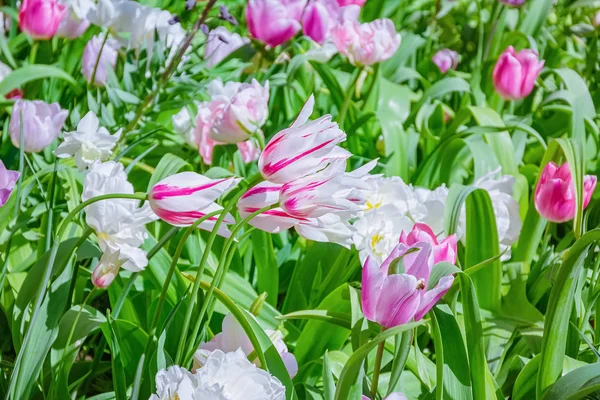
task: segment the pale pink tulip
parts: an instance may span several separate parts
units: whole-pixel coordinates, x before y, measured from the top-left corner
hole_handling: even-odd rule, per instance
[[[4,206],[8,199],[20,175],[18,171],[7,170],[1,159],[0,161],[0,207]]]
[[[240,179],[234,178],[218,179],[214,180],[193,172],[183,172],[165,178],[153,186],[149,193],[149,204],[156,215],[167,223],[176,226],[190,226],[197,220],[210,213],[223,209],[218,205],[214,201],[224,193],[238,184]],[[200,229],[211,230],[214,226],[218,216],[214,216],[199,224]],[[220,225],[219,234],[226,237],[230,234],[225,225]],[[236,221],[228,213],[223,220],[224,224],[231,224]]]
[[[10,121],[9,129],[12,143],[15,147],[20,148],[21,136],[21,114],[23,122],[24,152],[39,152],[43,150],[55,140],[58,136],[68,115],[68,111],[61,109],[58,103],[48,104],[39,100],[32,101],[22,100],[17,100],[14,105]]]
[[[299,20],[302,13],[306,0],[297,1],[293,0],[284,1],[280,0],[249,0],[246,11],[246,17],[249,31],[253,37],[273,47],[288,41],[300,31],[301,27]]]
[[[456,69],[458,65],[458,53],[449,49],[442,49],[435,54],[432,59],[433,61],[444,75],[448,70],[452,69]]]
[[[537,78],[544,65],[544,60],[538,61],[538,55],[534,50],[526,49],[516,53],[513,47],[509,46],[499,58],[493,72],[493,80],[494,86],[499,95],[508,100],[515,100],[522,99],[528,96],[532,91]]]
[[[114,70],[117,61],[119,44],[116,40],[110,39],[105,42],[103,37],[99,36],[94,36],[89,40],[84,49],[82,61],[82,74],[89,83],[93,78],[94,85],[101,87],[105,85],[108,79],[108,70]]]
[[[60,24],[67,7],[63,5],[57,0],[23,0],[19,13],[19,28],[28,35],[36,39],[49,39],[54,36]]]
[[[259,158],[260,154],[260,149],[252,139],[250,139],[244,142],[237,143],[237,146],[242,158],[243,163],[249,163],[255,161]]]
[[[209,32],[204,49],[204,58],[206,62],[206,67],[210,68],[218,64],[226,58],[232,53],[250,41],[246,38],[242,38],[239,34],[231,32],[221,25]]]
[[[442,261],[454,264],[456,263],[457,249],[457,242],[456,237],[454,234],[447,237],[440,242],[438,240],[434,233],[428,225],[421,223],[416,223],[413,228],[408,234],[403,231],[400,236],[400,242],[408,246],[412,246],[420,242],[427,242],[433,247],[434,255],[434,263],[442,262]]]
[[[57,36],[72,39],[78,38],[86,31],[90,24],[90,22],[87,18],[88,14],[95,5],[91,0],[73,0],[70,4],[64,14],[56,33]]]
[[[599,11],[594,15],[593,19],[592,24],[593,22],[593,26],[597,28],[600,27],[600,11]]]
[[[575,197],[575,187],[569,166],[566,162],[560,167],[556,164],[550,161],[543,169],[536,188],[534,200],[536,208],[540,215],[550,221],[558,223],[569,221],[575,217],[576,206]],[[584,189],[583,208],[586,208],[590,201],[597,182],[597,177],[593,175],[585,175],[584,180]]]
[[[254,348],[249,338],[240,324],[232,314],[227,314],[222,322],[222,332],[214,336],[209,342],[201,343],[194,356],[194,363],[193,370],[201,367],[205,364],[208,354],[216,350],[220,350],[226,353],[235,351],[241,349],[247,357],[254,352]],[[295,376],[298,371],[298,365],[294,355],[290,353],[282,338],[282,332],[265,329],[265,332],[272,342],[279,353],[291,379]],[[253,362],[259,367],[261,367],[260,361],[256,357]]]
[[[429,243],[420,242],[410,247],[400,243],[380,267],[372,257],[367,258],[363,267],[361,296],[364,316],[369,320],[378,323],[383,327],[388,328],[419,320],[432,308],[451,287],[454,279],[452,275],[442,277],[434,288],[428,289],[429,280],[434,263],[433,248]],[[403,266],[403,273],[396,273],[400,271],[389,271],[390,267],[399,257],[403,257],[399,261]],[[406,253],[416,249],[416,252]]]
[[[254,79],[249,83],[227,82],[224,86],[220,78],[210,82],[208,91],[211,96],[211,109],[213,113],[213,122],[210,133],[212,139],[224,143],[235,144],[249,139],[254,133],[258,135],[268,116],[269,86],[268,80],[263,87]]]
[[[331,121],[331,116],[327,115],[313,121],[307,122],[312,112],[315,98],[311,96],[292,125],[273,136],[262,152],[258,163],[261,174],[266,179],[274,183],[286,183],[320,171],[330,163],[339,159],[345,160],[350,157],[351,153],[336,145],[346,140],[346,134],[338,128],[337,123]]]
[[[354,20],[346,19],[343,22],[335,26],[332,30],[332,39],[338,50],[342,54],[346,56],[353,65],[372,65],[391,58],[400,46],[401,38],[396,32],[393,22],[388,19],[381,19],[362,24]]]

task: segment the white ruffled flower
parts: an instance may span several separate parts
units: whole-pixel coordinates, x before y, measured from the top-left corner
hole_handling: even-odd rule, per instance
[[[447,198],[449,190],[444,184],[433,190],[422,188],[414,188],[413,193],[413,197],[410,202],[409,207],[409,213],[411,217],[415,222],[424,223],[428,225],[437,236],[441,239],[445,237],[444,226],[444,217]],[[457,233],[458,237],[462,237],[462,230],[457,227]]]
[[[99,126],[99,121],[96,115],[90,110],[79,122],[76,131],[69,132],[65,133],[64,140],[53,153],[59,158],[63,158],[74,157],[77,166],[81,171],[96,161],[104,161],[109,158],[121,134],[121,130],[117,131],[114,135],[111,135],[106,128]]]
[[[183,137],[187,144],[194,148],[198,148],[198,144],[197,144],[194,130],[196,126],[195,118],[192,117],[188,109],[184,107],[177,113],[172,116],[171,119],[174,131],[181,135]]]
[[[132,272],[137,272],[142,270],[146,267],[148,262],[145,252],[139,248],[147,237],[146,224],[157,219],[147,202],[142,207],[138,207],[138,200],[130,199],[108,199],[93,203],[85,208],[87,224],[94,229],[98,238],[98,242],[103,254],[92,275],[92,282],[99,287],[106,287],[111,284],[121,267]],[[133,186],[128,181],[122,163],[110,162],[92,164],[84,181],[82,199],[84,201],[100,195],[117,193],[128,194],[134,194]]]
[[[172,366],[165,370],[160,370],[157,374],[155,378],[157,393],[150,396],[149,400],[192,400],[197,399],[194,392],[196,387],[195,378],[190,372],[179,366]]]

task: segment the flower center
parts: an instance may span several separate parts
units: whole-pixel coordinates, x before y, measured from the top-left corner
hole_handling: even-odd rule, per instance
[[[366,209],[368,210],[375,209],[379,208],[382,204],[382,202],[381,201],[373,202],[369,201],[371,200],[367,200],[365,204]]]
[[[417,290],[421,290],[425,289],[425,284],[424,279],[419,279],[417,282],[416,288]]]
[[[379,242],[384,239],[384,236],[379,234],[377,234],[371,237],[371,247],[376,254],[381,255],[380,253],[376,251],[376,247]]]

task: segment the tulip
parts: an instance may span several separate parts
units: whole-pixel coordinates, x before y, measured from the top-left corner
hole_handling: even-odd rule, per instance
[[[213,180],[202,175],[192,172],[183,172],[165,178],[153,186],[149,194],[149,202],[152,209],[163,221],[175,226],[190,226],[197,220],[212,212],[222,210],[214,201],[224,193],[238,184],[241,179],[230,178]],[[199,228],[211,230],[218,218],[214,216],[201,223]],[[231,215],[227,214],[224,219],[225,224],[230,224],[236,222]],[[226,228],[220,227],[220,234],[224,236],[229,235]]]
[[[595,15],[592,22],[594,27],[598,28],[599,26],[600,28],[600,11],[598,11]]]
[[[62,5],[58,0],[23,0],[19,13],[19,27],[24,32],[35,39],[49,39],[54,36],[66,11],[66,6]]]
[[[5,205],[20,175],[19,171],[7,170],[1,159],[0,162],[0,207]]]
[[[213,122],[210,132],[212,139],[220,142],[233,144],[248,140],[253,134],[258,133],[268,116],[269,85],[268,81],[262,87],[254,78],[251,84],[245,83],[229,82],[225,85],[218,79],[212,82],[208,90],[212,97],[211,109],[213,113]]]
[[[20,148],[21,136],[21,115],[23,120],[24,152],[37,152],[41,151],[54,141],[58,136],[68,115],[68,111],[61,109],[58,103],[48,104],[39,100],[32,101],[22,100],[17,100],[13,107],[9,128],[12,143],[15,147]]]
[[[253,37],[263,42],[272,47],[279,45],[291,39],[302,28],[299,21],[301,12],[306,0],[301,1],[287,0],[289,1],[273,0],[249,0],[246,12],[246,17],[249,31]]]
[[[337,123],[331,121],[331,115],[326,115],[312,122],[307,122],[314,105],[314,97],[310,96],[299,115],[289,128],[281,131],[274,136],[265,147],[259,159],[259,169],[263,177],[270,182],[283,184],[320,171],[330,163],[338,159],[345,160],[350,157],[351,153],[336,145],[346,139],[346,134],[338,128]]]
[[[458,53],[449,49],[442,49],[435,54],[432,59],[433,61],[444,75],[449,69],[456,69],[458,65]]]
[[[89,11],[94,7],[94,3],[90,0],[74,0],[70,5],[63,17],[56,33],[57,36],[72,39],[79,37],[86,31],[90,24],[90,21],[86,18]]]
[[[325,5],[317,0],[310,0],[310,1],[304,12],[302,20],[303,31],[304,35],[309,37],[317,43],[323,43],[327,37],[331,26],[333,22],[329,12]]]
[[[421,223],[416,223],[413,228],[408,234],[403,231],[400,237],[400,242],[410,247],[420,242],[424,242],[428,243],[433,247],[434,257],[434,263],[443,262],[447,262],[452,264],[456,264],[457,246],[456,236],[454,234],[447,237],[439,243],[435,234],[428,225]]]
[[[201,343],[194,356],[193,371],[205,365],[206,360],[209,354],[216,350],[220,350],[226,353],[235,351],[241,349],[247,357],[254,352],[254,347],[249,338],[240,324],[232,314],[227,314],[222,322],[222,332],[214,336],[209,342]],[[272,342],[277,350],[291,378],[295,376],[298,370],[298,365],[294,355],[288,352],[288,349],[283,340],[281,332],[266,329],[265,332]],[[259,367],[261,367],[260,361],[256,357],[253,362]]]
[[[356,5],[360,7],[361,7],[365,4],[367,0],[337,0],[337,2],[341,7],[352,5]]]
[[[109,39],[105,41],[99,36],[94,36],[89,40],[84,49],[82,61],[82,73],[88,82],[93,81],[94,84],[101,87],[105,85],[108,79],[108,69],[114,70],[117,60],[119,44],[116,40]]]
[[[367,23],[361,24],[356,20],[346,19],[332,29],[332,39],[339,52],[347,57],[352,64],[360,66],[371,65],[388,59],[392,57],[399,47],[401,40],[400,35],[396,33],[394,25],[392,21],[388,19],[380,19]]]
[[[538,212],[542,216],[550,221],[558,223],[569,221],[575,217],[576,206],[575,197],[575,186],[572,177],[569,165],[565,163],[559,167],[556,163],[550,162],[544,168],[539,179],[536,189],[534,199],[535,205]],[[597,177],[593,175],[585,175],[584,180],[583,208],[585,209],[590,201],[597,182]]]
[[[434,288],[428,290],[428,285],[433,266],[433,248],[428,242],[420,242],[410,247],[401,243],[393,250],[391,254],[380,266],[372,257],[368,257],[363,267],[361,296],[364,315],[368,320],[379,323],[382,327],[389,328],[419,320],[428,312],[451,287],[454,279],[452,275],[442,277]],[[390,266],[397,261],[400,257],[399,263],[403,264],[403,271],[390,271]],[[416,249],[416,253],[407,253]]]
[[[498,0],[501,1],[499,2],[508,6],[514,7],[518,7],[524,4],[525,2],[525,0]]]
[[[238,33],[232,33],[224,27],[220,26],[209,32],[204,51],[204,58],[206,62],[206,67],[210,68],[218,64],[233,52],[250,41],[246,38],[242,38]]]
[[[522,99],[528,96],[532,91],[537,78],[544,65],[544,60],[538,61],[538,55],[534,50],[526,49],[516,53],[513,47],[509,46],[505,52],[500,57],[493,71],[493,80],[494,86],[499,95],[508,100],[515,100]]]
[[[260,149],[252,139],[246,140],[248,141],[238,143],[237,146],[241,156],[243,163],[249,163],[255,161],[259,158],[260,154]]]

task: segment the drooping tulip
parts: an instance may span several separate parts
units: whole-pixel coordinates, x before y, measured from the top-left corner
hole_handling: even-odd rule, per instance
[[[343,22],[335,26],[332,30],[332,39],[338,50],[341,54],[345,55],[352,64],[365,66],[374,64],[391,58],[398,49],[400,45],[401,39],[400,35],[396,32],[393,22],[388,19],[380,19],[367,23],[361,24],[357,21],[349,19],[344,19]]]
[[[403,244],[399,244],[381,266],[371,257],[367,258],[362,270],[362,287],[361,296],[364,316],[369,320],[378,323],[383,327],[388,328],[419,320],[428,312],[451,287],[454,279],[452,275],[442,277],[434,288],[428,288],[429,280],[434,263],[432,246],[426,242],[420,242],[410,247]],[[404,269],[390,271],[390,267],[395,267],[401,263]]]
[[[37,152],[41,151],[54,141],[58,136],[68,115],[68,111],[61,109],[58,103],[49,104],[39,100],[32,101],[24,100],[17,100],[13,107],[9,128],[12,143],[15,147],[20,148],[21,136],[21,115],[23,120],[24,152]]]
[[[499,95],[508,100],[517,100],[525,98],[530,94],[534,87],[535,82],[544,65],[544,60],[538,60],[538,54],[533,50],[527,48],[516,53],[513,47],[509,46],[501,55],[493,71],[493,80],[494,86]]]
[[[246,15],[249,31],[253,37],[273,47],[279,45],[288,41],[300,31],[301,27],[299,20],[306,1],[307,0],[249,0],[246,11]]]
[[[197,220],[212,212],[222,210],[214,201],[224,193],[238,184],[240,179],[232,178],[218,179],[214,180],[193,172],[183,172],[168,177],[160,181],[151,188],[148,198],[153,211],[163,220],[174,226],[190,226]],[[218,216],[214,216],[201,223],[199,228],[210,230],[215,226]],[[230,231],[222,224],[219,228],[219,235],[228,236]],[[223,220],[224,224],[234,223],[235,219],[228,213]]]
[[[314,104],[314,99],[312,95],[305,104],[302,110],[292,125],[273,136],[262,152],[258,163],[260,172],[265,179],[271,182],[283,184],[320,171],[330,163],[339,159],[345,160],[352,155],[337,145],[346,139],[346,134],[340,130],[337,123],[331,121],[331,115],[326,115],[316,120],[307,122],[312,112]]]
[[[0,162],[0,209],[6,203],[20,175],[18,171],[7,170],[1,159]]]
[[[448,49],[442,49],[435,54],[432,59],[433,61],[444,75],[448,70],[452,69],[456,69],[458,65],[458,52]]]
[[[447,237],[440,242],[438,240],[434,233],[428,225],[421,223],[416,223],[413,228],[409,233],[403,232],[400,237],[400,242],[410,247],[420,242],[427,242],[433,247],[434,257],[434,263],[442,262],[442,261],[454,264],[456,263],[457,249],[457,242],[456,237],[454,234]]]
[[[119,44],[116,40],[112,39],[105,40],[98,35],[91,38],[86,45],[83,54],[81,72],[88,82],[93,81],[94,85],[101,87],[105,85],[108,79],[108,69],[114,70],[117,61]]]
[[[239,34],[231,32],[221,25],[209,32],[204,49],[204,58],[206,62],[206,67],[210,68],[218,64],[233,52],[250,41],[246,38],[242,38]]]
[[[542,216],[550,221],[558,223],[569,221],[575,217],[576,206],[575,197],[575,187],[569,165],[566,162],[560,166],[550,161],[544,168],[539,179],[535,193],[534,202],[537,210]],[[584,180],[584,185],[583,208],[587,207],[590,201],[597,182],[597,177],[593,175],[585,175]]]
[[[19,28],[28,35],[36,39],[49,39],[54,36],[60,24],[67,7],[56,0],[24,0],[19,11]]]

